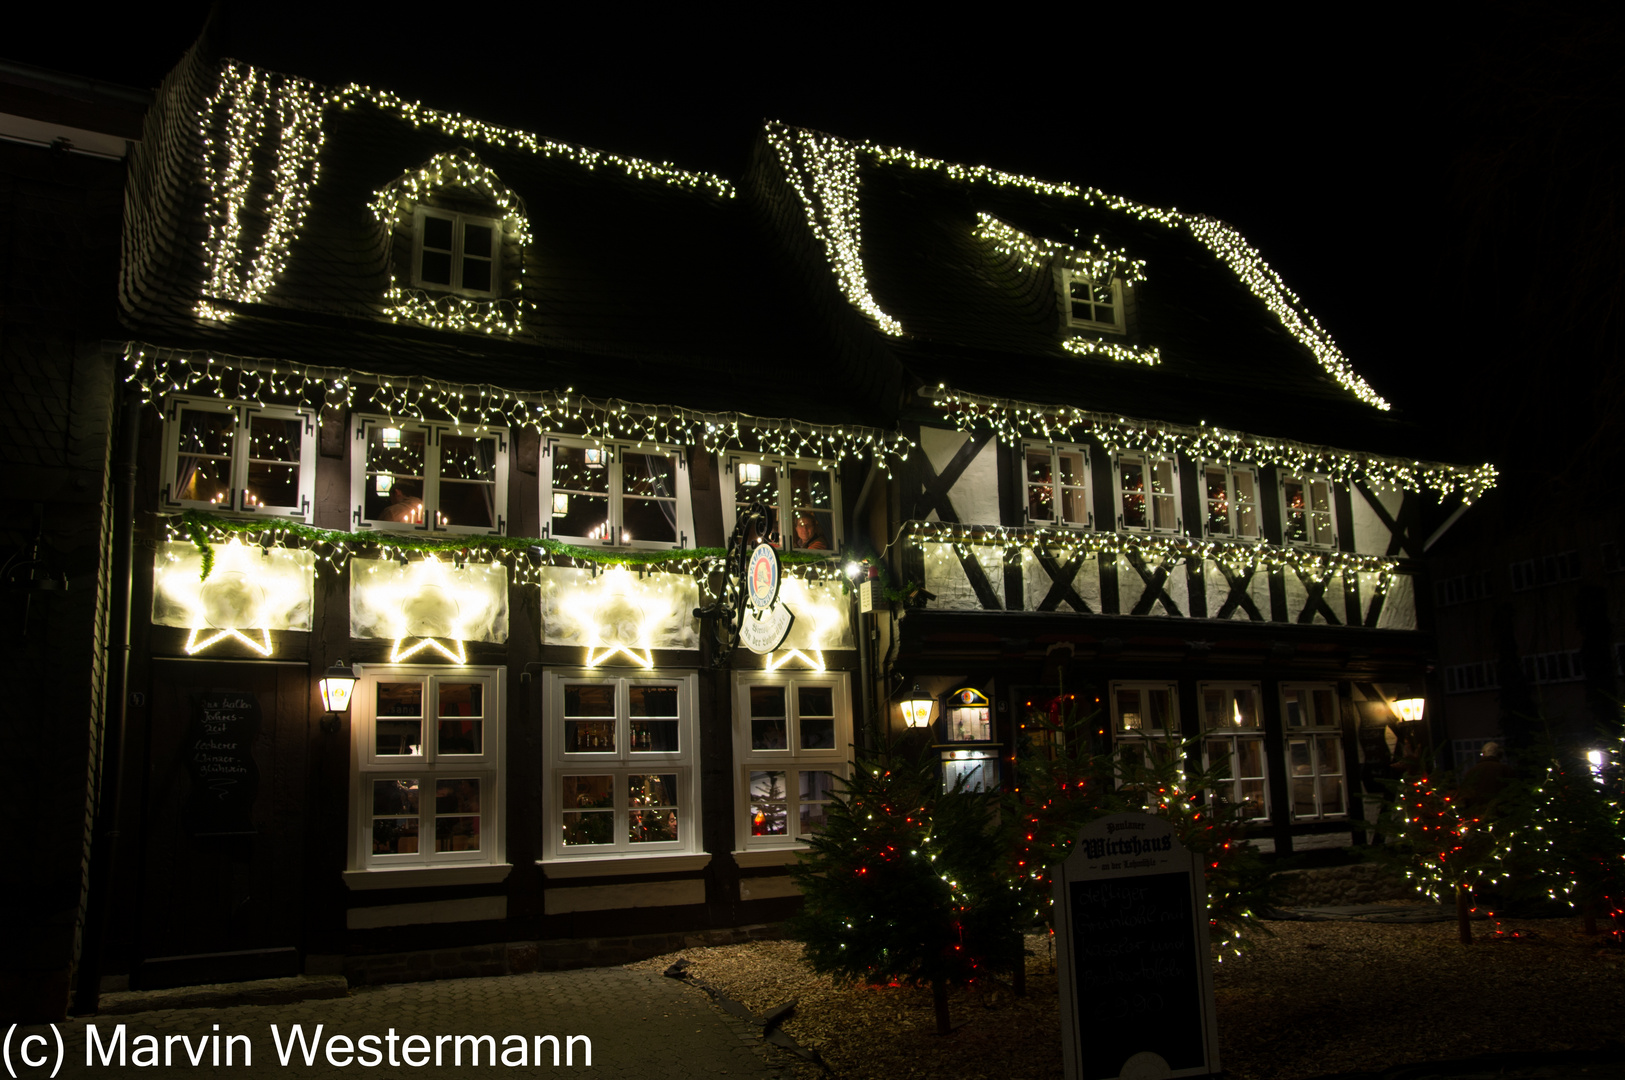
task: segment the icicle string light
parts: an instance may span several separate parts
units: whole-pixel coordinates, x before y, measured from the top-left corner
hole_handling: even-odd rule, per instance
[[[325,110],[370,105],[405,122],[461,139],[475,139],[501,148],[569,160],[589,170],[609,166],[635,178],[653,180],[721,198],[735,198],[737,189],[726,179],[710,174],[538,138],[533,134],[489,124],[408,101],[390,92],[353,84],[332,90],[302,79],[262,71],[228,59],[221,64],[219,82],[196,117],[202,145],[201,181],[207,192],[205,212],[209,232],[203,246],[206,273],[200,300],[193,309],[198,318],[220,321],[230,317],[230,310],[210,300],[255,303],[269,292],[286,267],[290,244],[304,222],[319,175]],[[449,312],[405,293],[392,299],[407,317],[451,328],[498,332],[517,312],[496,304]],[[261,157],[274,143],[274,164],[266,181]]]
[[[883,312],[869,290],[862,260],[856,146],[845,140],[770,123],[765,134],[802,203],[808,226],[821,242],[843,292],[852,305],[874,320],[883,333],[895,336],[903,333],[900,322]]]
[[[1341,483],[1363,481],[1382,488],[1459,494],[1470,504],[1496,485],[1497,469],[1490,463],[1472,467],[1404,459],[1248,434],[1203,424],[1196,427],[1095,412],[1075,407],[1018,402],[968,393],[940,384],[929,395],[959,431],[992,429],[1003,442],[1017,447],[1023,439],[1038,438],[1050,441],[1079,442],[1092,437],[1109,451],[1131,450],[1157,454],[1181,454],[1191,460],[1282,467],[1294,473],[1325,475]]]
[[[125,348],[130,367],[126,381],[142,390],[145,403],[157,405],[170,394],[209,394],[222,400],[299,405],[313,409],[352,408],[420,422],[451,422],[459,434],[495,426],[513,429],[527,427],[542,433],[581,434],[594,439],[700,447],[709,453],[738,450],[838,464],[847,458],[874,461],[886,475],[914,449],[914,442],[898,433],[857,426],[831,426],[727,412],[713,412],[575,395],[574,390],[521,392],[485,384],[467,384],[425,377],[403,379],[352,370],[158,347],[132,342]]]
[[[1080,356],[1097,356],[1116,361],[1138,363],[1156,367],[1161,362],[1160,351],[1154,347],[1144,348],[1125,344],[1092,340],[1086,338],[1070,337],[1061,342],[1062,349]]]
[[[973,557],[975,549],[1000,548],[1008,558],[1027,550],[1048,555],[1063,563],[1078,555],[1133,554],[1152,566],[1213,561],[1236,573],[1263,568],[1273,573],[1290,567],[1304,579],[1323,582],[1339,575],[1376,574],[1375,593],[1386,593],[1398,566],[1398,560],[1375,555],[1246,542],[1124,532],[1070,530],[1047,527],[966,526],[962,524],[915,520],[905,523],[899,535],[914,548],[930,544],[948,545],[962,558]]]
[[[1327,374],[1361,401],[1385,412],[1392,407],[1358,374],[1328,334],[1279,276],[1231,225],[1206,216],[1153,207],[1087,187],[1045,181],[983,166],[958,165],[902,149],[866,142],[856,143],[771,122],[764,131],[806,207],[809,225],[824,244],[834,272],[852,304],[880,322],[879,308],[869,293],[859,238],[858,160],[861,155],[878,164],[935,172],[962,183],[1020,187],[1041,195],[1067,197],[1142,220],[1185,229],[1222,261],[1314,356]],[[904,329],[887,315],[880,328],[896,336]]]
[[[1055,266],[1076,271],[1098,281],[1117,278],[1126,284],[1136,284],[1145,281],[1145,260],[1130,258],[1126,251],[1112,249],[1104,245],[1098,235],[1094,236],[1091,247],[1083,248],[1035,237],[1015,229],[989,214],[979,212],[975,235],[988,243],[1000,254],[1011,256],[1029,270],[1043,270]]]

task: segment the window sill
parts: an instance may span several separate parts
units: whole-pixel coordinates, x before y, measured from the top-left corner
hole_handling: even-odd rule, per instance
[[[798,856],[811,850],[806,845],[798,844],[792,847],[735,851],[731,853],[737,865],[743,868],[788,865],[797,861]]]
[[[676,873],[702,869],[708,865],[712,857],[710,853],[677,853],[666,855],[612,855],[572,858],[558,858],[535,860],[550,879],[612,876],[651,873]]]
[[[505,880],[513,868],[510,863],[495,864],[475,864],[344,871],[343,880],[348,888],[356,891],[449,885],[488,884]]]

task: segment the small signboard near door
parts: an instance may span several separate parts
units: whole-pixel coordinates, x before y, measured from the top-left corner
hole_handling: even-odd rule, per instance
[[[1204,876],[1200,858],[1182,847],[1167,820],[1138,812],[1103,818],[1081,828],[1072,853],[1054,876],[1055,924],[1065,1077],[1069,1080],[1143,1080],[1216,1074],[1219,1067]]]

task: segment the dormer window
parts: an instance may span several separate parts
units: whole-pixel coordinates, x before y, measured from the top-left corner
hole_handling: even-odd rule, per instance
[[[471,297],[495,297],[499,288],[500,223],[492,219],[418,206],[415,212],[416,243],[414,284],[424,289],[443,290]]]
[[[1063,302],[1068,328],[1121,333],[1126,330],[1122,281],[1116,276],[1093,276],[1078,270],[1066,269],[1061,272],[1063,291]]]

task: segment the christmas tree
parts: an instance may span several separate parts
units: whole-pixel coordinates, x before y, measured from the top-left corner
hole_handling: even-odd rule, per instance
[[[1020,926],[1021,896],[1007,875],[995,797],[956,788],[943,792],[933,754],[906,752],[894,746],[879,754],[860,754],[854,772],[830,807],[825,825],[808,842],[809,850],[792,872],[803,894],[803,910],[790,926],[815,970],[844,979],[931,987],[939,1035],[949,1033],[948,988],[1012,970],[1025,961]]]

